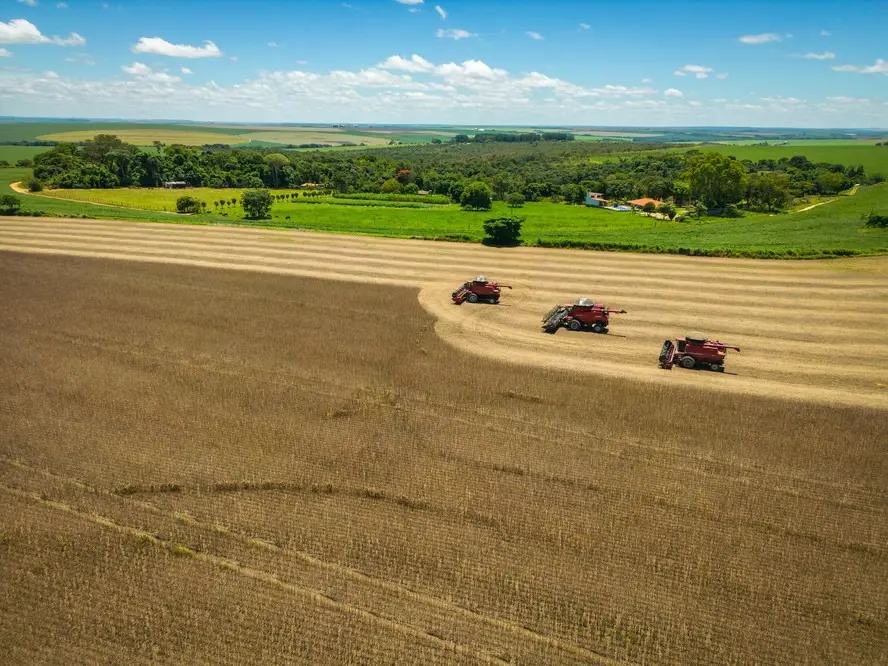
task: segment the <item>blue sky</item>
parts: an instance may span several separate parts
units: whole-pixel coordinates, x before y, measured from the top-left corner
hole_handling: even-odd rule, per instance
[[[474,124],[673,125],[736,125],[802,127],[888,127],[888,0],[725,2],[646,0],[563,2],[428,0],[272,1],[181,1],[0,0],[0,114],[34,116],[164,118],[222,121],[343,122]]]

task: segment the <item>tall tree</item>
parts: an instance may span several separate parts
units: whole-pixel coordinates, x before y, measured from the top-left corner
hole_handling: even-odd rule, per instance
[[[692,197],[704,203],[710,208],[722,208],[729,203],[735,203],[741,200],[745,191],[746,172],[743,164],[732,158],[716,153],[705,153],[691,157],[688,163],[687,174]]]
[[[780,210],[785,207],[790,197],[789,190],[789,179],[787,175],[780,172],[765,171],[755,173],[750,176],[747,199],[750,208],[768,211]]]
[[[461,206],[465,208],[477,210],[489,210],[491,207],[492,195],[490,187],[481,181],[476,181],[469,184],[462,193],[460,200]]]
[[[280,186],[280,182],[282,169],[290,164],[289,159],[284,155],[280,153],[273,153],[265,156],[264,161],[268,165],[271,172],[273,187],[277,188]]]

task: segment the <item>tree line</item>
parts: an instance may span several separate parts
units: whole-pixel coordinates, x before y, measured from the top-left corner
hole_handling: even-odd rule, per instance
[[[672,199],[679,206],[700,202],[712,211],[741,203],[754,210],[773,211],[784,209],[792,199],[817,194],[832,195],[859,183],[881,182],[882,175],[866,176],[863,167],[813,162],[803,156],[752,161],[696,150],[671,153],[669,144],[649,144],[650,150],[640,151],[629,142],[542,142],[504,141],[415,145],[338,153],[334,151],[282,152],[269,149],[216,149],[158,144],[144,151],[111,135],[99,135],[81,145],[61,144],[33,159],[34,177],[39,183],[58,188],[156,187],[167,181],[183,181],[193,187],[299,189],[307,182],[337,193],[415,194],[421,192],[445,196],[462,203],[465,190],[474,182],[488,186],[492,200],[504,201],[519,194],[526,201],[551,200],[583,204],[586,192],[600,192],[609,200],[623,201],[645,196],[660,200]]]

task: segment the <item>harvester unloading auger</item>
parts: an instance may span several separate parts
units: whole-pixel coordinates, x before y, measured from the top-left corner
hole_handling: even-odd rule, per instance
[[[659,358],[659,368],[670,369],[676,364],[687,369],[708,369],[718,372],[723,372],[726,352],[729,349],[741,352],[739,347],[718,341],[709,340],[703,333],[690,333],[683,337],[678,337],[674,343],[671,339],[664,341]]]
[[[600,303],[593,303],[589,298],[582,298],[571,304],[556,305],[542,320],[542,329],[547,333],[554,334],[560,327],[565,326],[571,330],[578,331],[587,328],[597,333],[607,333],[609,324],[609,314],[626,314],[625,310],[610,309]]]
[[[466,282],[452,293],[452,301],[456,304],[461,304],[466,301],[473,303],[484,301],[495,304],[499,302],[502,288],[512,289],[512,286],[488,280],[484,275],[479,275],[472,281]]]

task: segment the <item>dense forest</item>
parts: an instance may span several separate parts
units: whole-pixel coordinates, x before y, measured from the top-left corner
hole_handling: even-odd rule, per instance
[[[80,145],[62,144],[34,157],[35,187],[75,188],[156,187],[167,181],[184,181],[194,187],[297,188],[308,182],[339,193],[368,192],[408,193],[423,192],[449,196],[457,202],[470,182],[482,181],[490,187],[494,199],[505,200],[509,194],[521,194],[528,202],[547,198],[581,204],[587,191],[599,192],[616,202],[645,195],[657,199],[672,198],[679,206],[698,201],[713,209],[743,202],[750,208],[778,211],[794,198],[814,194],[833,194],[858,183],[881,181],[879,174],[867,177],[862,167],[812,162],[803,156],[754,162],[695,150],[672,152],[669,144],[646,144],[644,151],[625,141],[571,142],[555,137],[547,141],[455,141],[434,145],[414,145],[352,151],[310,151],[281,153],[271,149],[237,149],[172,145],[143,150],[112,135],[101,135]]]

